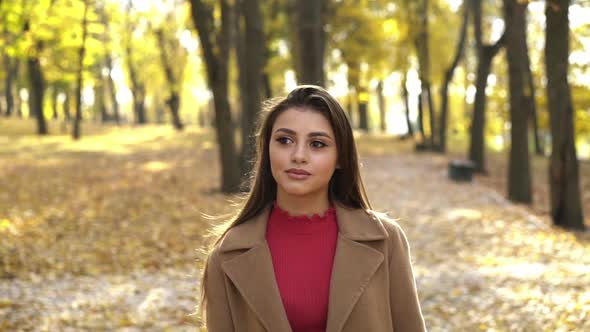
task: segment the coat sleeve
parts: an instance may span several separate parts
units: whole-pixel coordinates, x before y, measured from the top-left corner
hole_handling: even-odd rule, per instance
[[[206,297],[205,309],[206,315],[206,326],[208,332],[230,332],[234,331],[231,313],[226,290],[226,277],[221,268],[222,261],[216,248],[211,253],[207,262],[207,273],[204,277],[204,286]]]
[[[425,325],[421,310],[412,268],[409,244],[405,234],[397,222],[387,219],[382,221],[389,234],[389,257],[390,293],[391,313],[394,327],[394,331],[413,332],[419,332],[426,331]]]

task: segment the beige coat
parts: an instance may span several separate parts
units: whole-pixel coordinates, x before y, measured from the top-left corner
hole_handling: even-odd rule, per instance
[[[384,217],[376,217],[361,210],[353,210],[336,204],[336,213],[339,230],[330,287],[327,332],[391,331],[402,332],[426,331],[419,303],[410,260],[409,246],[404,233],[396,222]],[[259,332],[291,332],[274,274],[270,251],[265,236],[266,226],[270,210],[268,206],[258,216],[231,229],[220,243],[211,253],[208,265],[208,278],[204,281],[208,299],[206,313],[208,332],[238,331]]]

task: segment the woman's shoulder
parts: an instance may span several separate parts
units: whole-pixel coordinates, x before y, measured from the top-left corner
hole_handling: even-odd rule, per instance
[[[365,211],[375,220],[380,222],[389,234],[400,232],[404,232],[402,228],[398,221],[399,219],[391,217],[385,213],[372,210]]]
[[[222,234],[218,237],[218,239],[209,252],[210,259],[223,259],[232,256],[232,252],[238,252],[243,250],[252,248],[260,244],[265,239],[266,221],[268,215],[268,211],[264,210],[262,212],[255,215],[238,223],[234,222],[229,222],[220,229]]]
[[[388,241],[396,246],[398,245],[407,246],[408,244],[407,238],[405,233],[402,227],[398,221],[400,219],[390,217],[386,213],[370,210],[366,212],[374,219],[381,223],[386,231],[388,236]]]

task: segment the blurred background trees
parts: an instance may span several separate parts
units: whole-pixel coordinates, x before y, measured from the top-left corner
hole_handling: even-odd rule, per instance
[[[284,94],[297,84],[307,83],[323,85],[341,100],[355,129],[364,134],[384,134],[416,140],[416,149],[444,153],[459,152],[474,163],[476,171],[486,173],[486,151],[507,151],[507,197],[516,202],[531,203],[534,179],[529,159],[536,154],[550,161],[551,213],[556,224],[573,228],[583,228],[578,160],[590,158],[590,25],[588,1],[446,0],[393,1],[377,0],[324,0],[320,1],[270,0],[152,0],[39,0],[35,1],[0,1],[0,112],[5,116],[34,122],[39,135],[70,133],[76,139],[84,136],[84,123],[94,122],[117,126],[168,122],[180,131],[187,125],[215,130],[221,167],[221,191],[238,191],[251,170],[255,121],[262,100]]]

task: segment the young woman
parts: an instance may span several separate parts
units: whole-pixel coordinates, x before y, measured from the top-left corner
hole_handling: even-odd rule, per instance
[[[409,246],[404,233],[397,223],[372,211],[363,187],[352,129],[340,104],[325,90],[316,86],[306,85],[297,87],[290,94],[263,113],[257,138],[257,156],[251,188],[242,208],[210,252],[203,277],[203,303],[206,313],[206,324],[209,332],[230,331],[306,332],[369,331],[398,331],[402,332],[425,331],[410,260]]]

